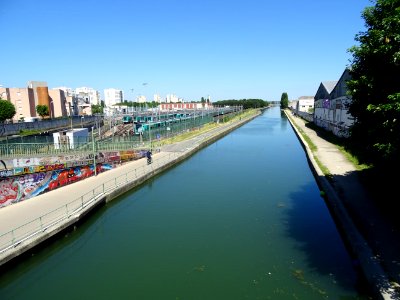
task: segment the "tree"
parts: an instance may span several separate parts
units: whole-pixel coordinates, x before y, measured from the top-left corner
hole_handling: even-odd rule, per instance
[[[10,101],[4,100],[3,101],[0,97],[0,122],[3,122],[8,119],[12,119],[16,113],[15,107],[14,106]]]
[[[203,109],[205,107],[206,99],[205,101],[204,97],[201,97],[201,102]]]
[[[282,109],[288,108],[288,95],[285,91],[283,94],[282,92],[280,105]]]
[[[351,141],[355,147],[362,149],[368,161],[375,163],[391,163],[400,161],[400,41],[400,0],[375,0],[375,6],[365,8],[362,15],[367,30],[356,35],[355,40],[359,42],[359,46],[353,46],[349,51],[352,55],[350,73],[352,78],[347,84],[352,100],[348,110],[355,119],[355,123],[351,131]]]
[[[42,119],[46,116],[49,116],[49,107],[46,105],[37,105],[36,108],[36,110],[39,115]]]
[[[264,107],[268,105],[268,102],[261,99],[243,99],[241,100],[222,100],[215,102],[214,101],[214,105],[219,106],[243,106],[243,109],[255,108]]]
[[[103,112],[103,107],[100,105],[91,105],[91,108],[92,114],[102,114]]]

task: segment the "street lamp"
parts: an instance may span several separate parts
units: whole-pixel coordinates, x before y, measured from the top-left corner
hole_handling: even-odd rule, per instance
[[[81,128],[83,128],[83,122],[84,116],[82,116],[81,119]]]
[[[93,158],[94,174],[96,176],[97,176],[96,159],[96,150],[94,136],[94,127],[92,127],[91,136],[92,134],[92,142]]]
[[[54,110],[53,112],[54,104],[52,99],[49,103],[50,109],[50,118],[54,118]]]

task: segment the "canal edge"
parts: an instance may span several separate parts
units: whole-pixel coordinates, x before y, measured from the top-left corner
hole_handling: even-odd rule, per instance
[[[317,162],[308,144],[304,139],[289,115],[287,110],[283,110],[290,123],[304,150],[311,169],[313,173],[318,185],[325,194],[326,201],[330,210],[338,224],[345,239],[352,252],[360,263],[360,268],[366,280],[372,287],[373,291],[379,299],[388,300],[393,300],[397,299],[395,292],[391,285],[387,275],[380,264],[375,258],[371,249],[354,224],[336,191],[322,171]]]
[[[57,238],[80,222],[84,222],[85,217],[90,214],[96,209],[101,206],[134,188],[139,186],[155,176],[165,171],[175,165],[185,160],[203,148],[209,145],[262,114],[262,110],[258,110],[254,115],[248,116],[232,124],[228,124],[224,127],[217,128],[216,132],[203,140],[197,144],[194,143],[192,147],[182,153],[164,165],[158,167],[150,170],[133,181],[122,184],[112,191],[105,193],[97,197],[97,200],[90,203],[81,211],[61,220],[55,224],[45,229],[35,237],[30,238],[17,244],[10,250],[0,256],[0,269],[7,269],[8,264],[15,262],[20,258],[29,253],[36,248],[43,246],[45,243]]]

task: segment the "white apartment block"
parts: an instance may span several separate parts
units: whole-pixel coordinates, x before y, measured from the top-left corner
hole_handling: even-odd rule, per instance
[[[147,101],[146,97],[144,95],[140,95],[136,97],[136,102],[141,103],[146,103]]]
[[[162,97],[160,95],[156,94],[154,94],[153,99],[153,101],[157,103],[161,103],[162,101]]]
[[[166,97],[166,102],[169,103],[176,103],[183,102],[183,99],[178,97],[177,95],[172,94],[168,94]]]
[[[100,100],[100,93],[96,90],[92,88],[88,87],[80,87],[75,89],[75,92],[77,96],[83,99],[85,99],[85,102],[92,105],[98,105],[101,103]]]
[[[75,95],[75,91],[71,88],[65,87],[66,86],[63,86],[59,87],[55,87],[51,89],[56,90],[60,90],[64,91],[65,95],[67,96],[71,96]]]
[[[118,103],[119,103],[123,102],[124,96],[123,92],[124,91],[112,88],[110,88],[108,89],[104,89],[104,96],[105,106],[110,107]]]

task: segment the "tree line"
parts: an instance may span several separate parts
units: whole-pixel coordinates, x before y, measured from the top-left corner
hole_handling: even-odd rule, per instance
[[[362,162],[368,164],[381,167],[400,167],[400,40],[400,0],[373,0],[374,6],[366,7],[362,14],[365,24],[366,30],[357,34],[354,39],[359,43],[348,50],[352,55],[349,68],[351,79],[346,82],[348,93],[352,100],[349,106],[349,112],[354,118],[354,123],[350,130],[350,138],[344,142],[346,148]],[[287,93],[282,93],[281,102],[281,108],[288,108],[288,98]]]
[[[243,109],[255,108],[259,108],[268,106],[268,102],[264,100],[260,99],[244,99],[238,100],[232,99],[230,100],[220,100],[216,102],[213,103],[214,106],[243,106]]]

